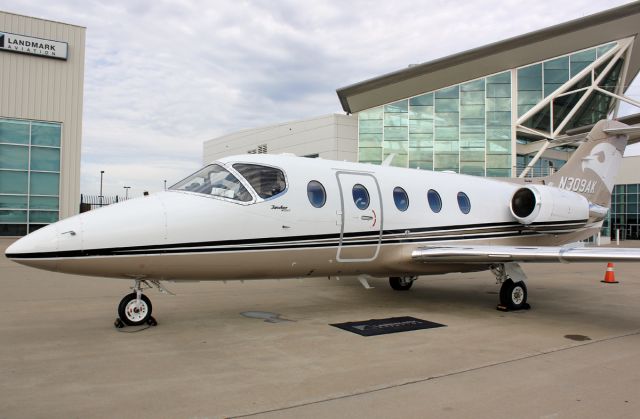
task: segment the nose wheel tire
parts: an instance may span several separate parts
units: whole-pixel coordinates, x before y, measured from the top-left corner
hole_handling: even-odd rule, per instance
[[[409,290],[412,286],[414,281],[415,281],[415,277],[390,277],[389,282],[392,289],[398,291],[405,291]]]
[[[118,314],[120,319],[128,326],[136,326],[144,324],[151,318],[152,306],[150,299],[146,295],[142,294],[139,303],[137,299],[137,295],[134,291],[133,293],[126,295],[121,301],[118,307]]]
[[[523,281],[514,282],[510,279],[504,281],[500,290],[500,304],[510,310],[519,310],[528,308],[527,299],[527,287]]]

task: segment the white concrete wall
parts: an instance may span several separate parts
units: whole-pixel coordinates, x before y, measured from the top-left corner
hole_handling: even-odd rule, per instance
[[[60,191],[60,219],[78,213],[79,209],[80,189],[80,158],[81,148],[85,47],[85,28],[77,26],[9,13],[0,11],[0,31],[64,42],[68,42],[68,59],[64,60],[4,51],[0,51],[0,117],[55,122],[62,123]]]
[[[357,157],[357,118],[353,116],[331,114],[310,119],[295,121],[259,128],[244,130],[206,141],[203,145],[203,163],[206,164],[226,156],[244,154],[260,145],[267,144],[268,154],[291,153],[300,156],[319,153],[319,157],[326,159],[356,161]]]

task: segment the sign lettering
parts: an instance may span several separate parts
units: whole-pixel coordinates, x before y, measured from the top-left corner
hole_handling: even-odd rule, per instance
[[[68,57],[68,43],[43,39],[27,36],[14,34],[6,32],[0,32],[0,51],[8,51],[47,57],[66,60]]]

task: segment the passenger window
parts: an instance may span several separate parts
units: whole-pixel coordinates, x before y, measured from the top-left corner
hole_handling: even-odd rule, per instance
[[[430,189],[427,196],[428,198],[428,202],[431,209],[434,213],[437,213],[441,211],[442,207],[442,201],[440,196],[438,192],[432,189]]]
[[[213,164],[207,166],[183,180],[172,186],[169,190],[181,190],[205,194],[227,198],[245,202],[253,200],[251,195],[235,176],[223,167],[217,164]]]
[[[360,184],[355,184],[352,190],[352,194],[354,202],[357,208],[361,210],[366,210],[369,206],[369,195],[367,190],[364,186]]]
[[[281,170],[271,167],[252,164],[237,163],[233,165],[233,168],[239,172],[255,190],[259,197],[264,198],[264,199],[273,197],[285,191],[286,187],[285,175]]]
[[[409,200],[408,196],[406,192],[403,188],[399,187],[395,187],[393,191],[393,196],[395,204],[398,210],[403,211],[407,211],[409,204]]]
[[[326,192],[322,184],[317,181],[313,180],[308,183],[307,192],[308,198],[312,206],[316,208],[320,208],[324,206],[326,201]]]
[[[470,201],[467,195],[463,192],[458,192],[457,197],[458,205],[462,213],[467,214],[469,213],[471,208]]]

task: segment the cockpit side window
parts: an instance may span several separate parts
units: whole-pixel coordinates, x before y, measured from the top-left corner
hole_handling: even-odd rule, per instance
[[[254,189],[258,196],[264,199],[270,198],[284,192],[286,188],[286,182],[284,173],[279,169],[271,167],[253,164],[237,163],[232,166],[236,170],[241,174]]]
[[[223,167],[217,164],[213,164],[207,166],[183,180],[172,186],[169,190],[178,190],[187,191],[205,194],[227,198],[245,202],[251,201],[252,197],[248,190],[245,188],[235,176]]]

